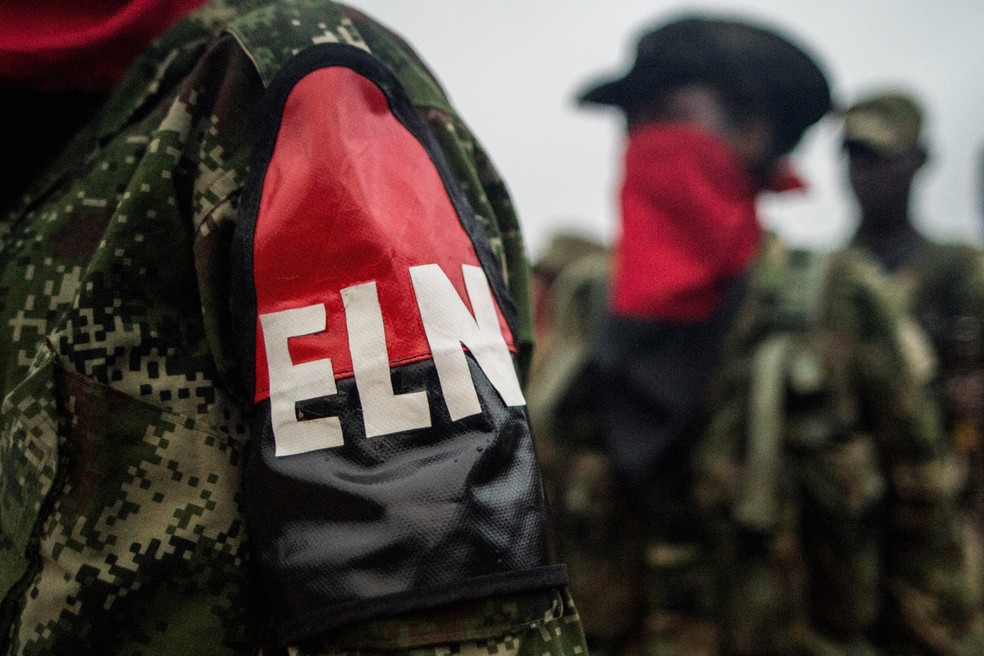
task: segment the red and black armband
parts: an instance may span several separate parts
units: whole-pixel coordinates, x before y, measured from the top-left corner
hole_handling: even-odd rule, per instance
[[[252,544],[270,594],[280,639],[289,643],[347,623],[446,603],[564,584],[564,568],[547,564],[544,500],[522,394],[515,367],[516,314],[482,229],[431,135],[394,75],[369,53],[348,45],[326,44],[304,50],[287,64],[270,86],[261,114],[263,126],[241,207],[234,250],[233,312],[247,383],[255,393],[254,444],[244,473]]]

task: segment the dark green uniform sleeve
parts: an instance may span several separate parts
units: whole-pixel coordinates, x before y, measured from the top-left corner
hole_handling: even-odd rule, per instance
[[[961,478],[954,449],[942,426],[942,409],[932,391],[936,362],[929,340],[897,296],[897,291],[866,262],[845,258],[843,277],[846,283],[833,310],[841,330],[858,327],[850,343],[853,354],[852,376],[857,379],[860,416],[874,436],[887,484],[887,508],[884,547],[885,618],[889,645],[917,645],[928,653],[959,653],[961,643],[969,637],[970,601],[970,576],[962,546],[966,519],[958,504]],[[848,321],[848,296],[854,296],[854,319]]]

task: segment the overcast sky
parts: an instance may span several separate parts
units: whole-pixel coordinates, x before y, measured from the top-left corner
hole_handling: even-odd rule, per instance
[[[717,0],[695,3],[616,0],[348,0],[409,39],[439,77],[454,102],[502,171],[518,208],[532,255],[539,254],[557,229],[575,230],[608,242],[618,232],[615,199],[621,152],[621,119],[613,112],[577,109],[572,98],[586,83],[629,67],[639,31],[662,19],[693,11],[736,14],[779,27],[817,56],[830,76],[837,100],[847,103],[870,90],[883,87],[904,88],[918,95],[926,106],[932,159],[921,175],[915,203],[920,228],[933,237],[979,243],[984,226],[978,185],[984,130],[984,0]],[[839,124],[828,118],[810,131],[795,155],[810,188],[804,196],[763,199],[762,212],[765,223],[792,242],[823,248],[838,245],[853,232],[854,220],[837,145]]]

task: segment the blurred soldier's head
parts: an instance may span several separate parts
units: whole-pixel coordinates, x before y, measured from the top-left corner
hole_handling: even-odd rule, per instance
[[[581,94],[580,102],[616,106],[625,112],[630,130],[638,124],[684,121],[696,122],[728,141],[749,170],[760,179],[766,178],[781,157],[795,147],[805,130],[828,111],[831,104],[828,80],[813,57],[774,30],[733,19],[695,16],[667,22],[643,34],[638,42],[635,62],[627,74],[597,83]]]
[[[893,226],[901,222],[907,222],[910,193],[916,174],[926,161],[928,154],[923,135],[923,110],[914,98],[904,93],[888,92],[868,96],[851,106],[845,113],[843,129],[843,145],[847,154],[850,184],[861,210],[862,227],[868,229]]]
[[[538,333],[538,340],[545,332],[549,319],[551,299],[554,283],[563,271],[584,258],[602,256],[607,253],[606,246],[593,239],[577,233],[563,231],[553,235],[545,251],[534,263],[532,269],[532,287],[534,307],[534,323]]]

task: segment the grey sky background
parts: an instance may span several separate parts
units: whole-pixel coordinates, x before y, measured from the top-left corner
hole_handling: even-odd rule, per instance
[[[917,94],[926,107],[931,160],[922,172],[914,200],[918,225],[930,237],[981,243],[984,221],[979,180],[984,139],[984,0],[708,0],[697,3],[619,0],[349,0],[410,40],[432,68],[505,177],[518,209],[532,256],[539,254],[557,230],[574,230],[609,243],[617,233],[616,197],[622,145],[622,123],[617,113],[578,109],[572,99],[584,84],[628,68],[640,30],[660,20],[691,11],[744,16],[777,27],[816,55],[831,78],[836,98],[844,104],[875,88],[901,88]],[[819,248],[836,247],[852,234],[855,224],[838,147],[839,123],[828,117],[809,132],[794,156],[809,187],[806,193],[766,197],[761,204],[764,223],[792,243]]]

